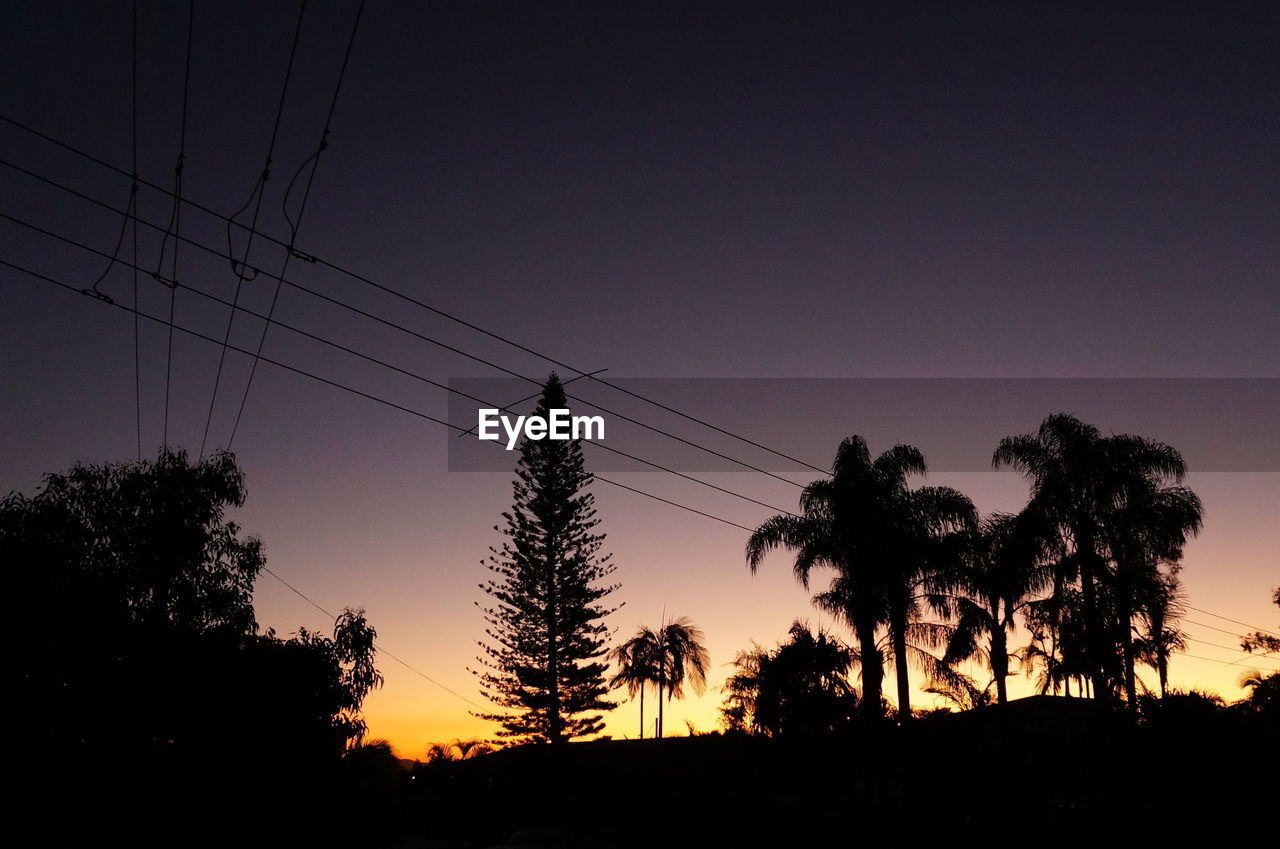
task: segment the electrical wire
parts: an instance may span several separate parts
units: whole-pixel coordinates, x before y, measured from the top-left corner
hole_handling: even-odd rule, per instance
[[[465,430],[460,426],[308,371],[264,356],[263,361],[293,373],[437,424],[456,431]],[[657,495],[625,485],[593,473],[591,478],[605,483],[716,521],[751,532],[752,528]],[[81,294],[89,294],[54,278],[21,265],[0,258],[0,264],[61,288]],[[222,344],[219,340],[175,323],[175,329],[196,338],[216,344]],[[162,324],[166,321],[143,311],[139,311],[140,317]],[[106,305],[129,312],[133,312],[128,306],[111,301],[104,301]],[[229,344],[229,350],[248,355],[253,352]]]
[[[282,328],[400,374],[488,407],[493,407],[494,403],[461,391],[427,377],[405,369],[308,331],[280,322],[275,322]],[[770,510],[776,513],[796,515],[783,509],[735,491],[689,475],[605,444],[597,442],[586,442],[585,445],[612,453],[661,471]],[[1,218],[92,253],[101,254],[97,249],[6,213],[0,212]],[[230,307],[229,302],[215,295],[185,284],[179,284],[181,288],[219,304]],[[266,319],[264,315],[240,306],[239,311],[251,316]],[[465,433],[469,430],[456,425],[450,426]],[[138,311],[134,309],[134,319],[138,319]],[[262,355],[259,350],[255,355]]]
[[[436,307],[326,259],[307,253],[306,259],[466,328],[585,378],[592,380],[619,392],[766,452],[827,476],[830,471],[769,447],[663,403],[600,378],[544,353],[487,329],[447,311]],[[102,167],[126,175],[124,170],[98,157],[6,115],[0,114],[0,120]],[[188,199],[186,204],[231,226],[232,221],[223,214]],[[290,247],[286,242],[263,233],[257,233],[259,237],[285,248]],[[171,194],[165,188],[148,181],[141,181],[147,187],[164,194]],[[726,458],[745,466],[741,461]]]
[[[398,663],[439,688],[472,706],[481,709],[485,708],[391,653],[381,643],[375,642],[374,646],[379,653]],[[264,564],[261,569],[306,602],[329,618],[336,621],[337,617],[285,579]]]
[[[250,275],[245,272],[251,267],[248,263],[265,192],[265,184],[269,180],[272,159],[285,104],[308,0],[302,0],[292,43],[286,72],[264,165],[253,192],[240,211],[227,220],[228,258],[237,277],[236,287],[224,337],[224,348],[220,355],[199,455],[203,459],[225,362],[226,345],[229,341],[241,289],[244,282],[257,276],[257,269]],[[254,199],[256,194],[256,202],[246,242],[243,260],[238,269],[231,247],[231,229],[235,219]]]
[[[1272,631],[1234,619],[1216,614],[1188,604],[1187,609],[1193,610],[1210,616],[1242,626],[1267,635],[1280,637],[1280,633]]]
[[[353,313],[506,374],[540,388],[541,381],[510,369],[495,362],[420,333],[408,327],[369,312],[284,277],[263,272],[268,278]],[[695,449],[798,488],[804,485],[718,451],[611,409],[566,393],[566,397],[605,414],[658,434]],[[63,184],[0,157],[0,164],[24,174],[105,209],[115,211],[114,207]],[[221,252],[198,241],[178,234],[175,239],[217,256],[222,256]],[[159,229],[144,220],[143,225]],[[246,311],[237,305],[235,309],[240,312]],[[590,374],[569,379],[577,380]],[[791,511],[777,510],[786,514]]]
[[[276,278],[273,294],[246,383],[241,398],[227,444],[229,450],[233,445],[257,370],[257,364],[275,313],[282,281],[293,256],[303,256],[295,250],[296,239],[310,194],[321,155],[327,148],[331,125],[343,84],[366,0],[361,0],[350,34],[318,147],[308,160],[311,164],[296,222],[288,216],[287,201],[297,177],[306,165],[305,161],[291,180],[282,201],[285,217],[290,224],[290,238],[280,273]]]
[[[133,302],[135,313],[133,321],[134,341],[135,389],[135,410],[137,449],[137,459],[141,463],[142,455],[141,395],[140,360],[140,334],[139,321],[136,311],[138,307],[138,230],[136,221],[137,209],[136,202],[133,207],[132,240],[133,268],[132,280],[133,284]],[[137,0],[133,0],[131,7],[131,140],[132,171],[136,175],[138,171],[137,157],[138,143],[137,72],[138,38],[138,17]],[[136,196],[136,180],[133,188]]]
[[[157,266],[151,277],[169,288],[169,313],[166,354],[165,393],[162,439],[166,450],[170,444],[168,439],[173,348],[173,326],[176,297],[175,290],[179,277],[179,242],[176,237],[174,241],[171,273],[168,279],[162,275],[167,243],[170,236],[181,233],[181,213],[186,152],[185,148],[189,100],[191,60],[194,29],[195,0],[188,0],[188,22],[180,128],[179,149],[174,168],[174,187],[169,223],[161,239]]]

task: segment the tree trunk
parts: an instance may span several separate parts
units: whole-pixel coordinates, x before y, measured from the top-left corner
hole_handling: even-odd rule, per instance
[[[663,701],[664,686],[664,682],[660,680],[658,684],[658,709],[657,730],[656,737],[663,738],[664,699]]]
[[[862,624],[855,628],[859,643],[861,662],[862,695],[861,712],[864,721],[873,722],[881,718],[882,682],[883,674],[883,660],[875,639],[875,625],[873,621],[870,625]]]
[[[560,700],[558,673],[558,635],[556,579],[555,557],[554,552],[549,552],[547,569],[548,573],[547,610],[549,693],[549,722],[550,740],[554,745],[564,742]]]
[[[642,682],[640,690],[640,739],[644,739],[644,686]]]
[[[991,666],[997,689],[997,702],[1001,705],[1006,705],[1008,700],[1007,689],[1008,665],[1007,642],[1007,636],[1002,625],[997,617],[994,631],[991,635]]]
[[[1130,623],[1126,620],[1123,629],[1122,644],[1126,697],[1130,711],[1137,711],[1136,680],[1135,661]]]
[[[1084,528],[1088,521],[1080,523],[1081,527],[1077,535],[1077,555],[1080,559],[1079,568],[1082,587],[1082,610],[1087,666],[1093,697],[1105,704],[1110,702],[1110,687],[1105,672],[1104,659],[1103,630],[1099,615],[1094,581],[1098,559],[1091,529]]]
[[[898,707],[898,720],[904,722],[911,718],[910,688],[907,655],[906,630],[907,626],[905,610],[899,610],[894,612],[892,627],[892,643],[893,647]]]

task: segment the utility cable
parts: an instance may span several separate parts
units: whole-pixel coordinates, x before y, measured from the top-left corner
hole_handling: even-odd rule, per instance
[[[174,168],[174,186],[169,223],[161,239],[157,265],[152,277],[169,289],[169,314],[167,338],[165,381],[165,395],[163,425],[163,445],[168,448],[171,379],[173,352],[173,323],[175,312],[175,290],[179,276],[179,241],[176,237],[181,231],[181,213],[183,190],[183,175],[186,160],[185,147],[190,85],[190,76],[194,23],[195,0],[189,0],[187,36],[179,142],[179,149]],[[166,278],[163,271],[167,243],[171,235],[175,236],[170,276]]]
[[[487,407],[492,407],[494,403],[461,391],[447,385],[305,330],[280,322],[275,322],[281,327],[302,336],[426,384],[460,396]],[[596,449],[604,450],[680,478],[765,508],[774,512],[795,515],[783,509],[743,494],[700,479],[605,444],[597,442],[585,442]],[[1,218],[89,252],[101,254],[97,249],[0,211]],[[185,290],[222,305],[230,306],[229,302],[215,295],[185,284],[178,284]],[[241,312],[257,318],[266,319],[263,315],[244,307],[239,307]],[[465,432],[469,430],[456,425],[451,425],[454,429]],[[135,308],[133,318],[138,319],[139,313]]]
[[[133,304],[135,312],[133,320],[135,380],[135,409],[137,448],[137,458],[140,463],[142,456],[141,393],[140,364],[140,337],[139,320],[137,315],[138,303],[138,245],[137,206],[133,205],[132,242],[133,264]],[[135,176],[138,172],[137,157],[138,141],[137,74],[138,34],[138,17],[137,0],[133,0],[131,19],[131,125],[132,170]],[[136,196],[136,180],[133,188]]]
[[[581,376],[595,381],[624,394],[690,421],[824,475],[830,476],[830,470],[819,467],[745,437],[675,408],[597,377],[591,377],[590,372],[579,369],[548,355],[484,328],[449,312],[431,305],[319,256],[307,254],[306,259],[323,266],[469,329]],[[98,157],[6,115],[0,114],[0,120],[96,164],[103,168],[127,175],[124,170]],[[188,199],[187,204],[230,225],[234,222],[222,213]],[[282,247],[290,247],[285,241],[261,233],[257,235]],[[143,185],[165,194],[171,194],[165,188],[144,180]]]
[[[1248,628],[1258,632],[1272,636],[1280,636],[1280,633],[1266,629],[1237,620],[1207,611],[1188,604],[1187,609],[1194,610],[1201,613]]]
[[[400,324],[369,312],[278,275],[262,272],[269,278],[338,307],[501,372],[540,388],[541,382],[487,359],[447,344]],[[803,488],[803,485],[718,451],[611,409],[566,393],[566,397],[613,417],[666,437],[695,449],[798,488]],[[1,158],[0,164],[103,208],[115,211],[114,207],[56,181]],[[177,235],[176,240],[198,248],[216,256],[222,257],[221,252],[191,238]],[[570,378],[568,382],[592,375],[588,374]],[[145,222],[141,222],[147,226],[155,227]],[[238,311],[245,311],[237,306]]]
[[[303,256],[296,251],[295,244],[321,155],[327,148],[332,121],[365,5],[365,0],[361,0],[351,31],[326,120],[317,149],[299,169],[291,180],[282,201],[285,218],[290,224],[290,234],[289,245],[279,274],[276,279],[272,298],[246,383],[241,398],[227,444],[228,450],[232,447],[256,373],[258,361],[271,325],[277,304],[282,281],[293,256]],[[288,216],[287,203],[294,184],[307,162],[311,163],[296,222]]]
[[[481,709],[485,708],[404,661],[390,652],[380,643],[375,642],[374,647],[381,654],[398,663],[439,688],[472,706]],[[332,620],[336,621],[337,617],[333,614],[264,564],[262,568],[264,571],[306,602]]]
[[[456,431],[464,430],[460,426],[302,369],[264,356],[263,361],[285,370],[392,408]],[[611,485],[707,518],[751,532],[752,528],[657,495],[625,485],[593,473],[592,478]],[[0,264],[61,288],[84,295],[91,294],[44,274],[0,258]],[[199,339],[220,345],[219,340],[182,326],[174,325],[176,330]],[[129,307],[108,299],[97,299],[110,306],[132,313]],[[140,311],[140,317],[162,324],[166,323],[164,319]],[[253,352],[229,344],[229,350],[248,355]]]
[[[228,258],[237,277],[233,306],[228,316],[224,345],[220,358],[201,444],[200,457],[204,455],[225,361],[226,345],[229,341],[241,289],[244,282],[257,276],[257,269],[248,275],[250,254],[265,191],[265,184],[269,180],[272,159],[280,125],[308,0],[302,0],[272,132],[263,168],[250,198],[236,215],[227,220]],[[254,199],[256,194],[256,202],[246,242],[243,260],[238,267],[231,248],[231,229],[235,219]]]

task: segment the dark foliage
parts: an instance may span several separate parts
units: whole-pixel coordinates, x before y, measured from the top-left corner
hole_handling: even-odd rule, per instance
[[[856,693],[848,681],[848,674],[855,660],[853,650],[822,630],[816,635],[798,620],[791,627],[788,640],[770,653],[758,647],[740,653],[735,660],[736,673],[725,683],[726,700],[721,714],[729,731],[747,731],[773,736],[794,736],[830,733],[846,728],[854,718],[858,703]]]
[[[264,564],[261,541],[244,537],[224,513],[245,501],[244,479],[231,454],[220,453],[193,465],[182,451],[171,451],[150,462],[98,466],[78,465],[65,474],[51,474],[34,498],[11,492],[0,504],[0,558],[7,565],[17,603],[7,619],[13,662],[15,742],[10,752],[24,777],[23,808],[33,816],[62,810],[42,822],[50,838],[71,838],[77,829],[127,836],[136,843],[160,842],[168,830],[208,820],[199,832],[180,841],[191,846],[233,831],[252,806],[219,806],[233,787],[257,803],[259,821],[312,806],[313,791],[363,729],[357,714],[364,695],[381,680],[372,666],[374,632],[359,611],[347,611],[337,620],[333,639],[303,630],[289,641],[258,633],[251,601],[253,584]],[[253,776],[290,779],[267,796],[267,786],[245,785]]]

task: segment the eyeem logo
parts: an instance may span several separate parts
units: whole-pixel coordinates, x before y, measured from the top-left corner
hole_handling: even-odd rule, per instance
[[[513,425],[509,418],[500,414],[499,409],[479,409],[478,436],[480,440],[497,441],[502,438],[497,429],[500,423],[507,436],[506,450],[512,450],[521,434],[532,440],[550,439],[555,440],[604,439],[604,421],[602,416],[571,416],[568,409],[557,408],[549,411],[549,417],[536,416],[517,416]]]

